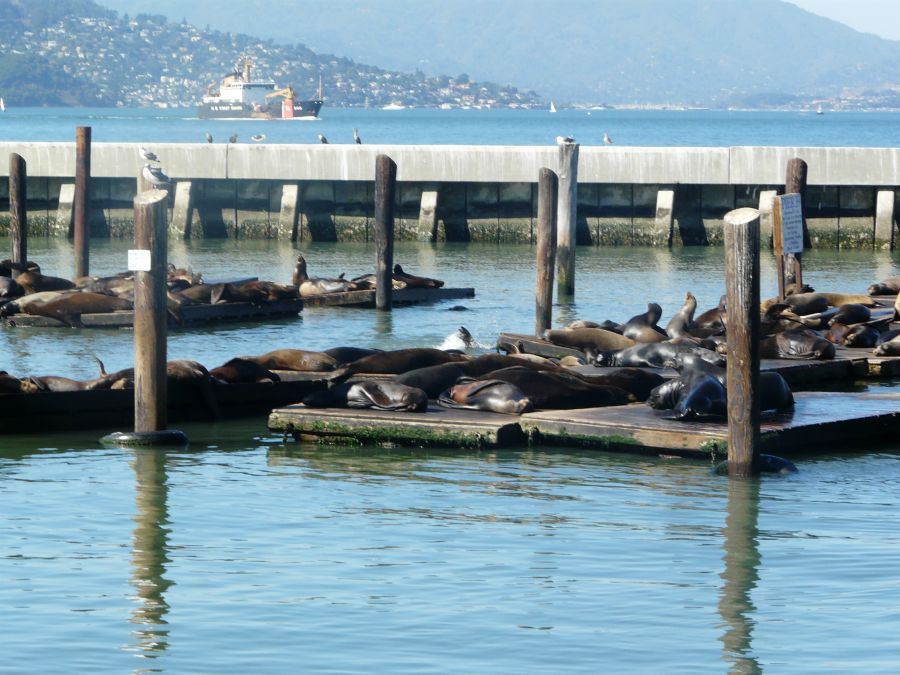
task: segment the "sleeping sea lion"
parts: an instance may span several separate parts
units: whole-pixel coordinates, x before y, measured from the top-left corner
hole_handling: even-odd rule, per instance
[[[597,354],[603,351],[623,349],[635,345],[635,341],[623,335],[601,328],[577,328],[579,329],[545,330],[542,337],[555,345],[582,350],[589,362],[594,360]]]
[[[467,374],[462,367],[462,362],[453,362],[429,366],[408,371],[394,376],[391,381],[420,389],[425,392],[428,398],[435,399]]]
[[[472,409],[493,412],[519,415],[532,410],[534,405],[519,388],[512,384],[499,380],[469,380],[453,386],[438,399],[439,404],[446,407]]]
[[[851,325],[868,321],[871,319],[871,312],[868,307],[857,303],[847,303],[839,306],[836,313],[828,322],[829,325],[840,324]]]
[[[727,415],[726,394],[725,386],[714,376],[701,371],[690,371],[659,386],[651,392],[647,402],[652,408],[660,410],[673,409],[675,419],[684,420],[708,416],[723,417]]]
[[[57,291],[75,289],[75,284],[70,280],[58,277],[44,275],[36,271],[29,270],[20,274],[15,277],[16,282],[24,288],[28,294],[44,291]]]
[[[340,364],[345,364],[373,354],[382,352],[384,350],[374,349],[342,346],[323,350],[323,353],[335,359]]]
[[[224,364],[209,371],[209,375],[218,381],[228,383],[248,383],[267,382],[274,383],[280,381],[280,377],[258,363],[242,358],[233,358]]]
[[[344,379],[358,373],[400,374],[417,368],[444,363],[468,360],[472,357],[456,352],[447,351],[431,348],[411,348],[390,351],[378,352],[353,361],[335,371],[336,378]]]
[[[815,332],[807,329],[798,329],[785,331],[760,340],[760,358],[824,360],[833,359],[835,354],[835,348],[833,344]]]
[[[242,360],[251,361],[268,370],[278,370],[306,372],[334,371],[338,366],[338,361],[333,357],[323,352],[294,349],[277,349],[258,356],[241,356]]]
[[[897,295],[900,291],[900,276],[893,276],[886,279],[881,282],[870,285],[867,290],[868,294],[873,296],[878,295]]]
[[[36,263],[32,261],[26,261],[25,263],[17,262],[14,263],[11,259],[5,259],[0,262],[0,276],[12,278],[26,271],[31,271],[40,272],[40,266]]]
[[[400,264],[395,264],[393,268],[393,278],[405,283],[407,287],[414,288],[440,288],[444,286],[444,281],[420,276],[410,275],[403,270]]]
[[[422,390],[394,382],[372,381],[364,381],[355,383],[342,383],[325,390],[311,393],[302,399],[302,403],[309,407],[333,407],[372,408],[384,410],[403,410],[413,412],[424,412],[427,408],[428,398]]]
[[[871,348],[877,345],[882,333],[872,325],[858,324],[849,328],[844,337],[843,342],[844,346],[852,348]]]
[[[594,362],[595,366],[663,367],[666,363],[676,362],[685,355],[690,354],[715,365],[724,367],[726,360],[724,356],[693,344],[669,342],[641,344],[622,350],[602,352]]]
[[[9,298],[16,298],[25,295],[26,291],[24,287],[23,287],[10,277],[0,276],[0,297]]]
[[[0,394],[33,393],[40,391],[40,387],[27,379],[16,378],[5,371],[0,371]]]
[[[6,316],[17,313],[49,317],[60,321],[71,327],[81,327],[81,314],[109,313],[118,310],[132,309],[133,305],[129,300],[108,295],[80,291],[64,292],[50,291],[25,296],[0,308],[0,314]]]
[[[877,345],[873,351],[874,356],[900,356],[900,335],[898,335],[889,340],[883,342]]]
[[[620,405],[632,402],[636,399],[626,391],[617,387],[603,384],[594,384],[567,372],[537,371],[517,366],[490,372],[478,379],[489,381],[500,380],[512,384],[522,391],[536,409],[568,409]]]

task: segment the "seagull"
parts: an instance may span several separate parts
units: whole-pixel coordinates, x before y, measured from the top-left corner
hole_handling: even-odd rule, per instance
[[[148,163],[146,163],[142,171],[143,178],[153,186],[157,188],[169,185],[171,183],[171,179],[162,171],[161,167],[152,166]]]
[[[213,143],[213,137],[211,133],[207,131],[205,135],[207,143]]]
[[[265,135],[267,134],[257,134],[252,136],[251,135],[251,140],[255,142],[261,142],[265,140],[267,136]]]
[[[612,140],[606,132],[604,132],[603,137],[603,143],[607,145],[609,145],[614,144]]]
[[[139,148],[139,152],[142,157],[149,162],[154,162],[159,160],[157,155],[151,151],[146,149],[142,144]]]
[[[325,136],[321,133],[319,133],[318,136],[320,143],[324,144],[328,144],[329,142]]]
[[[557,136],[556,139],[557,144],[570,144],[575,142],[574,137],[570,136]]]
[[[237,133],[233,133],[229,138],[229,143],[236,143],[238,138],[238,134]]]
[[[362,142],[358,132],[358,128],[354,128],[353,132],[354,136],[354,140],[356,144],[362,144]]]

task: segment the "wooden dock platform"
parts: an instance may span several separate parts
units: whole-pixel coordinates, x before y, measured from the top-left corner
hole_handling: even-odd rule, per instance
[[[325,442],[460,447],[505,447],[536,443],[656,454],[660,452],[688,456],[706,456],[725,453],[727,442],[727,423],[723,420],[688,422],[673,419],[670,411],[655,411],[643,403],[621,406],[560,411],[541,411],[518,416],[429,406],[426,413],[391,412],[363,409],[334,409],[308,408],[300,404],[274,409],[269,417],[268,428],[303,439],[313,439]],[[762,448],[768,452],[788,453],[793,450],[816,448],[828,450],[861,446],[868,442],[895,436],[900,430],[900,394],[797,392],[795,410],[785,413],[764,413],[762,420]]]
[[[392,304],[398,306],[450,300],[471,298],[475,296],[475,288],[404,288],[392,290]],[[360,290],[337,293],[330,293],[302,298],[306,307],[341,306],[375,307],[375,290]]]
[[[267,319],[296,316],[302,311],[304,304],[299,298],[272,302],[259,305],[244,302],[236,303],[223,303],[211,305],[201,304],[182,307],[183,322],[176,321],[170,314],[169,319],[169,328],[178,328],[224,321],[263,321]],[[134,321],[134,311],[128,310],[105,313],[80,315],[84,328],[132,328]],[[3,319],[3,325],[10,327],[68,327],[65,323],[48,317],[17,314]]]

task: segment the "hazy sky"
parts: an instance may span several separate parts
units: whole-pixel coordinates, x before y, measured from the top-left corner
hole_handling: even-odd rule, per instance
[[[881,37],[894,40],[900,40],[900,0],[787,0],[806,10],[843,23],[859,31],[873,33]]]

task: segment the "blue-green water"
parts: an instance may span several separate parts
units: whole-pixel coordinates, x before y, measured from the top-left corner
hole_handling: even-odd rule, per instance
[[[453,672],[744,672],[896,672],[900,664],[897,599],[899,444],[854,446],[792,457],[802,470],[794,476],[735,482],[709,474],[709,462],[539,448],[473,452],[316,447],[274,437],[261,418],[182,427],[192,440],[187,451],[102,449],[96,439],[108,430],[54,434],[51,419],[40,432],[23,436],[8,427],[0,438],[0,605],[5,609],[0,672]],[[397,244],[395,259],[411,270],[477,288],[475,299],[379,312],[341,308],[304,310],[302,317],[258,325],[225,325],[170,334],[170,356],[217,365],[232,356],[283,347],[323,348],[340,344],[394,346],[435,345],[462,323],[487,345],[503,330],[529,331],[533,324],[534,251],[531,247]],[[578,249],[576,303],[554,308],[557,323],[576,318],[628,318],[652,300],[662,303],[665,322],[691,289],[704,307],[714,305],[723,287],[721,248],[675,249]],[[173,245],[169,259],[212,275],[245,274],[286,281],[300,250],[315,274],[358,274],[374,268],[374,251],[365,245],[291,244],[266,241],[204,241]],[[21,374],[95,375],[94,353],[116,369],[131,363],[130,331],[0,329],[0,368]],[[804,257],[806,281],[821,289],[860,291],[872,280],[900,272],[900,255],[814,251]],[[51,274],[72,275],[70,243],[37,239],[28,250]],[[123,269],[128,242],[92,241],[92,271],[102,274]],[[763,254],[764,296],[773,289],[771,257]],[[897,381],[875,387],[896,392]]]

